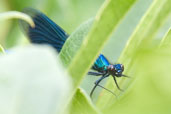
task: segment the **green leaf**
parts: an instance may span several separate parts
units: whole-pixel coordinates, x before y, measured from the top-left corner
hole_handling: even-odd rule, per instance
[[[72,99],[70,106],[70,113],[73,114],[97,114],[99,113],[93,104],[92,103],[90,98],[89,100],[89,98],[84,91],[80,88],[78,88],[73,98]]]
[[[65,106],[68,101],[71,85],[69,78],[66,73],[56,55],[56,51],[48,47],[32,46],[27,46],[29,47],[24,47],[11,50],[9,54],[1,55],[0,58],[0,93],[1,91],[0,98],[0,113],[3,114],[11,113],[12,114],[54,114],[61,113],[65,110]]]
[[[82,43],[84,39],[91,27],[93,22],[93,19],[89,19],[89,20],[82,24],[76,29],[74,33],[71,34],[65,43],[59,55],[65,67],[67,67],[69,65],[76,53],[79,49],[82,44]],[[91,101],[81,88],[78,88],[71,101],[69,107],[70,105],[70,113],[75,114],[96,114],[99,112],[95,108],[91,102]]]
[[[84,76],[90,68],[92,63],[93,63],[100,52],[105,43],[109,38],[111,34],[116,27],[124,16],[135,1],[136,0],[132,0],[122,1],[118,0],[112,1],[114,0],[109,0],[107,1],[106,1],[102,8],[97,15],[94,21],[93,27],[87,36],[81,47],[79,51],[73,59],[70,65],[68,70],[71,75],[73,79],[74,88],[77,88]]]
[[[160,42],[160,46],[166,46],[171,45],[171,29],[169,29],[169,30],[166,34],[162,39],[161,44]]]
[[[69,37],[65,43],[59,55],[61,59],[63,64],[65,65],[63,66],[68,66],[72,60],[76,53],[79,49],[80,48],[85,37],[88,33],[93,23],[93,19],[89,19],[89,20],[80,25]]]

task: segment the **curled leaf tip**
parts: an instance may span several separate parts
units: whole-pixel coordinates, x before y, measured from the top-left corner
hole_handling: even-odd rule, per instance
[[[31,27],[33,27],[34,29],[35,25],[31,17],[28,15],[24,13],[16,11],[10,11],[8,12],[0,13],[0,20],[7,19],[13,19],[14,18],[21,19],[29,23]]]

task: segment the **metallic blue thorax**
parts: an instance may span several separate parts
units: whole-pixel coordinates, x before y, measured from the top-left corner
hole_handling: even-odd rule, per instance
[[[95,70],[100,71],[98,72],[103,72],[107,70],[108,65],[110,65],[110,64],[106,58],[101,54],[99,56],[94,63],[93,67],[91,67]]]

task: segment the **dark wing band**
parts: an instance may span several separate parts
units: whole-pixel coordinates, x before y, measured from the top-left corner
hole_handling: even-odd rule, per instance
[[[31,16],[35,24],[35,28],[32,28],[29,24],[22,20],[19,21],[19,22],[21,26],[24,30],[24,33],[28,36],[29,40],[33,43],[40,44],[47,44],[54,47],[58,52],[60,52],[62,48],[62,47],[69,35],[59,26],[51,20],[45,15],[39,11],[31,8],[26,8],[23,12]]]

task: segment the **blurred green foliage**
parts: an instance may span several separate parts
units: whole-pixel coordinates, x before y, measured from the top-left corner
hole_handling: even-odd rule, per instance
[[[1,76],[0,85],[4,87],[4,81],[5,74],[12,76],[20,75],[25,72],[28,72],[26,76],[32,75],[41,77],[41,72],[40,74],[33,69],[31,63],[35,66],[38,65],[38,71],[42,71],[42,67],[48,71],[58,69],[58,77],[63,76],[62,73],[68,70],[73,82],[73,88],[68,97],[68,99],[59,98],[58,101],[50,101],[45,99],[45,103],[53,104],[47,108],[49,114],[55,112],[51,112],[55,105],[57,106],[57,110],[61,109],[59,113],[86,114],[94,114],[98,113],[113,114],[113,113],[120,114],[142,114],[146,113],[155,114],[170,114],[171,112],[170,106],[171,102],[170,92],[171,88],[169,85],[171,81],[170,75],[171,61],[170,39],[171,33],[170,29],[171,25],[171,15],[170,0],[129,0],[125,1],[119,0],[88,0],[84,1],[76,0],[31,0],[27,1],[15,0],[0,0],[0,11],[18,10],[19,11],[26,7],[31,7],[42,11],[59,25],[67,32],[71,34],[69,38],[66,42],[59,56],[66,68],[59,71],[58,67],[60,68],[63,66],[58,62],[57,67],[53,58],[48,57],[43,60],[38,58],[43,56],[41,52],[36,52],[39,54],[32,54],[36,57],[37,64],[30,62],[35,59],[30,57],[27,53],[35,49],[26,49],[28,58],[24,56],[24,51],[21,53],[16,50],[10,57],[1,55],[0,61],[5,67],[1,66]],[[111,78],[107,79],[107,83],[103,83],[106,88],[113,90],[117,94],[117,98],[107,91],[99,89],[93,97],[91,101],[88,95],[92,87],[94,82],[98,78],[89,76],[84,77],[87,72],[100,52],[104,53],[107,58],[113,63],[117,61],[117,60],[125,65],[125,69],[124,73],[132,78],[122,78],[118,79],[120,85],[124,92],[119,91]],[[0,20],[1,27],[0,36],[0,51],[3,51],[2,45],[6,49],[12,48],[13,46],[26,45],[26,39],[18,26],[18,21],[12,21]],[[33,113],[40,110],[36,105],[29,109],[29,103],[34,99],[39,99],[39,96],[28,95],[25,100],[23,98],[24,107],[18,105],[18,109],[28,109],[26,112],[29,113],[31,109]],[[28,80],[29,89],[27,90],[33,91],[32,82]],[[17,67],[14,71],[10,66],[10,64],[18,66],[18,62],[20,66],[18,70]],[[28,63],[30,68],[23,68],[21,74],[16,74],[21,71],[21,66],[27,65]],[[62,79],[57,84],[66,84],[66,83],[65,79]],[[51,61],[54,65],[50,67],[47,61]],[[23,61],[27,61],[26,63],[21,61],[18,57],[24,57]],[[25,94],[21,92],[16,96],[25,96]],[[57,92],[54,98],[60,96],[61,94]],[[2,57],[8,63],[6,67]],[[48,93],[39,88],[43,93],[44,91],[48,97]],[[46,75],[48,78],[48,72],[44,72]],[[65,104],[61,105],[59,104],[65,101]],[[68,89],[72,85],[67,85]],[[39,103],[41,103],[43,99],[40,99]],[[14,104],[19,102],[14,100]],[[8,94],[13,91],[12,88]],[[42,79],[39,77],[38,82]],[[9,110],[13,113],[16,111]],[[64,91],[68,94],[68,90]],[[32,110],[36,107],[36,111]],[[21,85],[15,88],[20,88]],[[13,72],[6,72],[10,70]],[[66,80],[69,80],[67,76]]]

